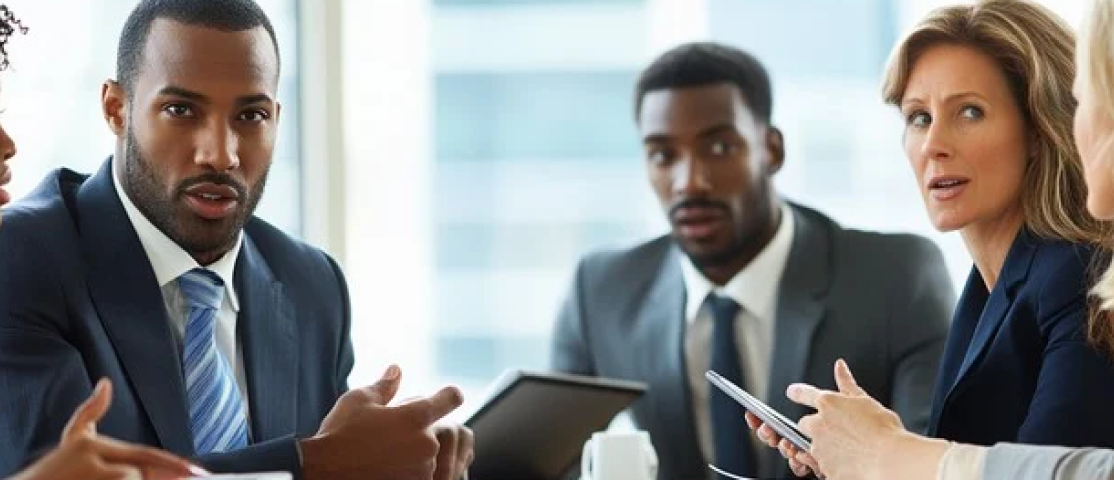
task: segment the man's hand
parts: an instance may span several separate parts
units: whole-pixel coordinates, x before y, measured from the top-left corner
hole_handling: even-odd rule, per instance
[[[352,390],[344,394],[323,421],[318,433],[314,437],[301,441],[304,477],[308,480],[428,480],[436,478],[458,479],[471,460],[471,433],[459,428],[438,431],[434,426],[437,421],[460,406],[463,401],[461,392],[455,387],[445,387],[430,397],[422,397],[394,406],[387,406],[398,391],[401,373],[397,366],[391,366],[380,380],[371,386]]]

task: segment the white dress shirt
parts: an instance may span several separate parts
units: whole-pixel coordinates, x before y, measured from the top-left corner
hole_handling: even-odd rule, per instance
[[[117,165],[112,166],[115,190],[150,262],[161,290],[174,336],[181,352],[188,315],[188,304],[177,283],[178,277],[200,266],[188,253],[156,227],[142,214],[123,190],[117,172]],[[206,267],[222,279],[225,286],[225,294],[214,326],[217,349],[224,356],[235,375],[243,402],[243,408],[250,425],[246,377],[243,364],[242,346],[237,340],[236,331],[239,306],[233,282],[235,265],[243,242],[242,230],[233,248],[220,259]]]
[[[703,374],[710,368],[713,321],[710,309],[704,307],[704,300],[712,292],[731,298],[741,306],[736,322],[736,340],[740,353],[740,361],[745,380],[743,388],[759,399],[766,401],[779,285],[790,251],[794,234],[794,221],[792,212],[784,203],[781,208],[781,221],[771,241],[750,263],[723,286],[714,285],[694,266],[687,256],[682,256],[682,270],[686,291],[685,317],[687,324],[684,342],[688,378],[694,417],[700,448],[707,462],[714,462],[714,445],[708,402],[710,385]]]

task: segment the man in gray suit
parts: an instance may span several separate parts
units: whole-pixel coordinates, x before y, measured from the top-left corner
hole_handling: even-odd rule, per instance
[[[643,381],[651,390],[631,408],[636,426],[649,432],[659,457],[659,479],[670,480],[709,478],[709,461],[739,474],[769,478],[793,477],[775,450],[759,448],[744,423],[740,407],[706,383],[703,373],[711,367],[793,419],[809,413],[785,399],[784,390],[792,382],[831,384],[831,366],[838,357],[848,360],[865,390],[899,413],[908,429],[923,430],[928,422],[932,387],[954,303],[954,293],[940,251],[925,238],[847,230],[816,211],[781,200],[771,181],[784,162],[783,136],[771,123],[771,88],[764,67],[749,54],[724,45],[699,43],[680,46],[662,55],[643,71],[637,84],[635,114],[645,148],[646,168],[652,185],[671,224],[673,233],[625,250],[592,254],[581,261],[557,322],[553,340],[552,367],[559,371]]]

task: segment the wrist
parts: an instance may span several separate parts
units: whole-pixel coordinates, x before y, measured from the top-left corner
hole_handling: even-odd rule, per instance
[[[943,440],[924,437],[902,430],[883,442],[869,479],[886,479],[901,478],[909,480],[935,480],[939,463],[947,451],[950,442]]]
[[[297,445],[301,464],[302,476],[304,480],[321,480],[330,478],[326,469],[330,463],[322,459],[326,451],[321,438],[316,436],[298,440]]]

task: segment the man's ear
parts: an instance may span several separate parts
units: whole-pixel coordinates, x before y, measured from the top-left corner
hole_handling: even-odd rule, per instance
[[[102,111],[106,122],[112,132],[118,137],[123,137],[126,131],[128,106],[127,103],[127,95],[123,87],[117,82],[113,80],[107,80],[103,83],[101,95]]]
[[[767,172],[771,175],[775,174],[782,168],[785,157],[785,148],[782,134],[779,129],[771,125],[766,128],[766,146],[768,154]]]

